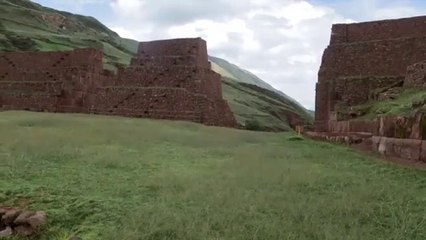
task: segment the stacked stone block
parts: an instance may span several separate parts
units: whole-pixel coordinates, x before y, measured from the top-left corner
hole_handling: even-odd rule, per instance
[[[95,99],[96,107],[95,112],[107,114],[168,119],[188,120],[205,124],[231,127],[235,126],[235,121],[227,103],[223,100],[221,90],[221,76],[212,71],[208,61],[206,43],[201,39],[179,39],[177,40],[167,40],[141,43],[136,58],[132,59],[129,67],[120,69],[110,85],[103,85]]]
[[[37,111],[66,112],[70,109],[74,109],[79,112],[84,110],[84,105],[78,103],[85,99],[77,99],[80,92],[84,91],[91,84],[91,80],[94,80],[94,73],[102,69],[102,53],[96,50],[88,49],[78,49],[78,50],[67,52],[50,52],[46,53],[38,52],[32,53],[16,52],[0,53],[0,104],[3,109],[30,110]]]

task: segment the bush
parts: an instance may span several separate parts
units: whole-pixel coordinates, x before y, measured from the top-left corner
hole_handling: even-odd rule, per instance
[[[289,141],[302,141],[305,139],[301,136],[295,135],[296,136],[291,136],[286,139]]]
[[[247,120],[245,123],[245,128],[246,130],[257,131],[264,131],[264,129],[258,121],[254,120]]]
[[[28,37],[23,37],[12,34],[8,35],[6,35],[11,44],[17,49],[21,51],[31,51],[36,50],[36,47],[37,45],[35,41]]]

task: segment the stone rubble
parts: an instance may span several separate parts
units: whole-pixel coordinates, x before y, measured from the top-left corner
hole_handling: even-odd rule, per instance
[[[13,235],[24,236],[31,236],[36,234],[41,228],[41,227],[47,223],[47,216],[46,212],[40,211],[30,211],[13,208],[4,207],[0,207],[0,238],[8,237]]]

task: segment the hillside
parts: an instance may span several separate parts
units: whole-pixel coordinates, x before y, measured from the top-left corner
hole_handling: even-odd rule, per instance
[[[290,119],[289,112],[293,112],[297,114],[306,125],[312,124],[313,115],[296,101],[280,91],[276,90],[270,85],[262,80],[252,73],[222,59],[210,56],[213,70],[222,75],[223,87],[224,94],[236,116],[238,121],[243,123],[255,121],[260,124],[262,128],[272,130],[284,130],[288,127],[282,127],[283,123],[287,126]]]
[[[105,68],[113,70],[118,66],[127,65],[136,52],[139,43],[133,40],[121,38],[114,32],[94,18],[73,14],[44,7],[27,0],[0,0],[0,51],[58,51],[89,47],[103,49],[105,57],[104,62]],[[297,120],[309,125],[312,123],[312,116],[299,104],[284,94],[274,89],[269,85],[249,72],[218,58],[210,57],[214,67],[223,77],[224,98],[230,102],[231,108],[240,124],[244,126],[248,123],[252,129],[278,131],[290,129],[289,122],[294,122],[297,115]],[[227,73],[219,69],[226,69]]]
[[[290,97],[284,93],[272,87],[272,86],[261,79],[254,74],[246,70],[242,69],[236,65],[229,62],[223,59],[215,57],[210,56],[210,59],[213,63],[213,70],[214,70],[223,76],[229,78],[236,80],[238,82],[254,85],[271,91],[283,96],[285,98],[292,102],[301,106],[298,102]]]
[[[76,48],[89,47],[103,49],[105,56],[105,67],[109,69],[113,69],[118,65],[127,65],[136,51],[137,45],[135,41],[121,38],[114,32],[109,29],[94,18],[73,14],[44,7],[38,4],[25,0],[0,0],[0,50],[7,51],[60,51],[71,50]]]

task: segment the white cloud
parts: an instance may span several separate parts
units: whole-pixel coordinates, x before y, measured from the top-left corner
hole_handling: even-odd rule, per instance
[[[110,27],[110,29],[117,33],[120,37],[124,38],[133,39],[137,39],[138,37],[131,32],[131,31],[121,27]]]
[[[145,3],[144,1],[136,0],[112,0],[110,3],[111,8],[120,16],[124,16],[130,20],[138,19],[140,15],[140,14],[144,12],[143,10],[145,7]]]

